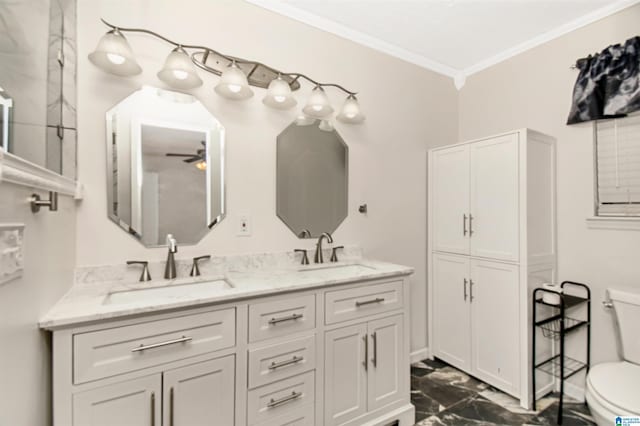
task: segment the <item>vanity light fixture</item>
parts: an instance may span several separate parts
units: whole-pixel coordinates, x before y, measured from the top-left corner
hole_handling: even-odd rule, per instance
[[[322,119],[318,127],[319,127],[319,129],[327,132],[331,132],[334,130],[334,126],[331,120],[329,119]]]
[[[113,29],[106,33],[100,40],[95,50],[89,56],[89,60],[95,65],[107,72],[121,76],[132,76],[141,73],[142,69],[135,59],[133,52],[127,40],[117,27],[113,27]]]
[[[170,86],[180,89],[190,89],[201,86],[204,83],[197,73],[195,67],[188,54],[182,46],[178,46],[168,55],[162,70],[158,72],[158,78]]]
[[[355,95],[349,95],[345,101],[342,107],[340,113],[336,116],[337,120],[346,123],[353,124],[357,124],[361,123],[365,120],[365,116],[361,111],[359,104]]]
[[[244,73],[238,66],[234,59],[223,73],[222,73],[220,81],[215,87],[216,93],[228,99],[237,100],[242,100],[247,99],[253,96],[253,92],[249,86],[247,77]]]
[[[159,79],[173,88],[186,90],[201,86],[203,81],[198,75],[194,65],[204,71],[222,76],[215,88],[216,93],[228,99],[237,100],[245,100],[253,96],[251,86],[268,89],[262,102],[269,107],[283,110],[293,108],[298,103],[291,93],[301,87],[300,81],[305,80],[315,86],[303,110],[304,114],[302,119],[298,118],[297,122],[306,123],[310,120],[328,118],[334,110],[324,88],[332,87],[346,94],[347,98],[338,117],[341,122],[352,124],[361,123],[365,118],[355,97],[356,93],[334,83],[321,83],[301,73],[285,73],[259,62],[227,55],[205,46],[177,43],[155,32],[146,29],[117,27],[102,19],[103,23],[111,29],[101,38],[96,48],[89,56],[90,62],[105,71],[120,76],[131,76],[141,73],[142,69],[136,61],[132,50],[123,34],[129,32],[149,34],[175,47],[169,54],[161,71],[157,74]],[[328,121],[321,123],[324,127],[333,130],[333,124]]]

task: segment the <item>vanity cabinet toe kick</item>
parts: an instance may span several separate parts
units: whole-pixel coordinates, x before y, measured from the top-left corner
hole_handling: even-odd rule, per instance
[[[219,426],[339,425],[352,426],[394,424],[409,426],[414,424],[414,409],[410,402],[409,317],[409,279],[407,274],[389,278],[349,283],[216,305],[200,306],[164,313],[153,313],[61,328],[53,330],[53,398],[54,426],[87,426],[99,419],[102,424],[126,424],[130,426],[188,426],[205,423],[214,417]]]

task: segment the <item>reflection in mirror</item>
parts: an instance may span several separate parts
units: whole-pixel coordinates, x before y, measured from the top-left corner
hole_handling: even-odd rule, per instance
[[[348,148],[341,137],[333,127],[326,124],[323,120],[307,119],[297,121],[288,126],[277,138],[277,215],[298,237],[317,237],[324,232],[334,232],[347,216],[348,210]],[[303,230],[308,230],[310,235],[303,234]]]
[[[108,190],[109,217],[146,246],[150,247],[164,245],[167,234],[172,234],[180,244],[195,244],[206,234],[209,229],[221,221],[225,214],[224,195],[224,128],[194,96],[149,87],[145,87],[131,95],[107,112]]]
[[[13,106],[13,101],[11,97],[0,87],[0,149],[4,149],[6,151],[10,151],[10,143],[11,131],[10,127],[11,123],[11,110]]]
[[[2,123],[2,133],[0,137],[0,147],[6,151],[28,161],[75,180],[76,171],[76,0],[30,0],[26,1],[0,1],[0,119]],[[7,99],[11,99],[11,106],[7,107]],[[12,111],[8,116],[8,107]]]

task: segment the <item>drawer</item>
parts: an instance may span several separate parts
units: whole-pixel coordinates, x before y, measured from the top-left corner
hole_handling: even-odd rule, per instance
[[[259,424],[258,426],[313,426],[315,423],[315,415],[314,404],[311,403],[293,410],[282,416]]]
[[[248,423],[250,426],[265,423],[270,424],[274,421],[278,421],[281,416],[289,415],[307,405],[313,405],[315,398],[315,391],[314,370],[306,373],[249,391],[247,407],[248,411]]]
[[[294,297],[249,305],[249,340],[252,342],[283,336],[315,328],[315,295],[309,295]]]
[[[249,388],[253,388],[302,373],[306,371],[315,369],[315,335],[305,337],[289,341],[274,345],[255,349],[249,351],[248,362],[248,382]]]
[[[194,314],[97,331],[73,335],[74,384],[77,384],[174,361],[234,346],[235,342],[235,308]]]
[[[385,283],[342,290],[330,291],[325,294],[325,320],[326,324],[331,324],[394,310],[401,308],[403,303],[402,290],[403,281],[394,281]]]

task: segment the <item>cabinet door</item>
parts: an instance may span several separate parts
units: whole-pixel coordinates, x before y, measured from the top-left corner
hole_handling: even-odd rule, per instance
[[[175,426],[209,426],[215,418],[215,424],[226,425],[234,425],[235,397],[235,357],[231,355],[225,357],[171,370],[164,373],[163,389],[164,401],[164,425]]]
[[[469,259],[466,257],[442,254],[433,254],[433,293],[434,301],[433,305],[434,313],[434,355],[461,369],[468,371],[471,366],[470,362],[471,358],[470,310],[469,303]]]
[[[368,366],[366,350],[368,337],[366,323],[365,323],[329,331],[325,335],[325,425],[338,425],[365,413],[367,409],[367,373],[366,369]]]
[[[431,210],[432,217],[433,249],[437,251],[465,254],[469,253],[468,219],[469,211],[469,148],[467,144],[446,149],[433,151],[431,162],[432,171],[430,175],[432,180],[431,185],[432,194],[431,199],[432,203]]]
[[[471,260],[472,298],[471,304],[472,344],[473,363],[472,370],[474,375],[506,392],[514,394],[519,391],[519,356],[520,352],[519,325],[519,266],[480,260]]]
[[[395,401],[401,397],[402,389],[407,372],[402,360],[403,318],[401,314],[391,317],[369,322],[368,326],[369,342],[369,358],[368,391],[368,411],[374,410]]]
[[[471,214],[471,255],[481,257],[511,261],[519,261],[519,163],[518,134],[512,134],[470,144],[471,172],[470,184]]]
[[[106,386],[73,395],[73,425],[78,426],[112,426],[116,425],[139,426],[161,426],[161,374],[150,376]]]

